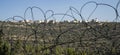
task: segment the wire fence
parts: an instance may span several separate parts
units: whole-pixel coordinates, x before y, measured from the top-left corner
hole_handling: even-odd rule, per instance
[[[118,8],[120,4],[120,0],[119,0],[116,6],[117,7],[114,7],[108,4],[100,3],[99,3],[92,1],[86,3],[81,7],[80,11],[78,10],[74,7],[69,7],[69,9],[64,13],[55,13],[54,11],[50,10],[44,11],[40,8],[35,6],[27,8],[24,13],[24,17],[20,16],[14,16],[9,18],[4,21],[1,21],[1,25],[0,34],[1,38],[0,42],[1,44],[0,48],[1,54],[5,55],[119,55],[120,53],[120,25],[119,20],[120,16]],[[116,17],[114,18],[113,22],[97,22],[94,20],[87,22],[86,21],[90,19],[90,18],[99,6],[102,6],[100,5],[112,8],[115,12]],[[83,16],[82,12],[84,7],[91,3],[92,3],[96,5],[96,6],[92,12],[89,16],[89,17],[85,19]],[[36,21],[34,16],[34,9],[38,9],[42,14],[44,18],[44,22]],[[32,20],[28,22],[26,16],[28,10],[30,10],[30,15],[31,13]],[[64,17],[70,17],[73,21],[70,22],[66,21],[62,21],[64,20],[68,20]],[[62,16],[58,22],[54,21],[59,18],[54,17],[57,16]],[[78,21],[75,17],[77,14],[82,22]],[[48,13],[51,13],[51,15],[47,16]],[[18,21],[20,22],[10,22],[12,21]],[[50,19],[51,19],[49,22],[47,21]],[[21,20],[23,20],[23,21],[19,21]]]

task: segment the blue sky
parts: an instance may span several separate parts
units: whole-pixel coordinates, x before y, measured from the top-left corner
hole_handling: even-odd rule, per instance
[[[42,9],[44,10],[42,11],[51,10],[52,10],[56,13],[65,13],[69,8],[69,6],[73,6],[74,7],[78,10],[80,10],[81,6],[87,2],[90,1],[95,1],[99,3],[104,3],[109,4],[115,7],[116,3],[117,5],[118,0],[0,0],[0,20],[4,20],[8,18],[8,17],[17,16],[15,15],[23,16],[24,14],[24,12],[28,6],[29,7],[36,6],[41,8]],[[114,10],[109,7],[101,6],[99,6],[95,12],[90,18],[91,19],[98,18],[99,20],[106,21],[106,20],[111,21],[115,18],[115,14]],[[86,20],[87,18],[92,10],[93,10],[94,7],[95,9],[95,4],[89,4],[87,5],[83,8],[82,15]],[[35,14],[36,17],[34,18],[39,19],[44,19],[40,16],[42,16],[42,14]],[[28,14],[27,16],[28,20],[31,16],[29,15],[29,11],[27,12]],[[75,13],[76,19],[80,20],[80,19]],[[35,12],[37,13],[37,9]],[[59,20],[59,17],[55,17],[58,18]],[[120,9],[120,6],[119,7]]]

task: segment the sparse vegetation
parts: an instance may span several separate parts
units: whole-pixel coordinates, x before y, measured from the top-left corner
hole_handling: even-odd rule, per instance
[[[87,26],[83,26],[86,24],[82,23],[67,23],[51,24],[49,27],[49,24],[46,24],[46,28],[42,29],[43,24],[38,24],[39,26],[32,29],[31,26],[25,26],[19,27],[15,26],[17,25],[19,26],[23,24],[10,24],[6,22],[6,23],[8,25],[3,26],[6,27],[1,30],[1,38],[0,43],[1,43],[0,47],[0,51],[2,55],[36,55],[49,55],[53,54],[58,55],[118,55],[120,52],[119,34],[120,32],[118,27],[120,27],[119,23],[113,23],[111,22],[107,23],[103,22],[103,25],[99,25],[99,23],[87,23]],[[114,24],[115,26],[116,24],[116,29],[113,28],[115,28]],[[6,26],[9,25],[11,25],[12,26]],[[8,31],[9,28],[9,33]],[[26,29],[27,27],[27,31]],[[37,31],[36,29],[37,27]],[[35,31],[37,32],[34,32]],[[12,37],[13,36],[15,37]]]

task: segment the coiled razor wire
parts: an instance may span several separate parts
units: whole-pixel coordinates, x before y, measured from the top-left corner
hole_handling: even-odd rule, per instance
[[[58,19],[54,17],[57,16],[62,16],[59,22],[65,19],[65,17],[69,17],[73,20],[78,20],[74,17],[77,15],[78,15],[80,20],[85,21],[86,21],[90,19],[90,18],[96,10],[98,7],[99,6],[104,6],[112,8],[115,12],[115,16],[116,15],[113,21],[114,22],[115,22],[114,30],[119,31],[119,28],[116,26],[119,25],[119,21],[120,15],[118,12],[118,8],[120,4],[120,0],[119,0],[116,6],[117,7],[114,7],[108,4],[102,3],[98,3],[94,1],[90,1],[86,3],[82,6],[80,10],[78,10],[74,7],[70,6],[68,10],[64,13],[56,13],[52,10],[43,11],[41,8],[35,6],[31,7],[29,7],[25,10],[23,18],[22,16],[14,16],[6,19],[1,25],[1,29],[5,35],[5,37],[6,35],[9,41],[10,39],[11,43],[11,47],[14,43],[12,38],[9,38],[13,35],[16,35],[16,39],[23,38],[20,35],[22,35],[21,33],[25,32],[24,33],[23,37],[24,37],[24,39],[23,46],[22,46],[24,50],[22,51],[25,51],[25,47],[26,43],[28,43],[30,39],[34,42],[30,43],[33,44],[36,53],[41,51],[43,52],[49,49],[51,52],[52,55],[54,51],[52,50],[58,46],[61,46],[73,44],[73,46],[75,46],[74,44],[78,43],[76,48],[83,47],[83,48],[85,47],[84,45],[90,44],[88,43],[84,43],[85,41],[89,41],[93,42],[94,48],[93,48],[94,50],[97,49],[100,51],[103,51],[95,45],[100,38],[103,39],[101,38],[105,39],[104,38],[112,42],[112,46],[116,47],[120,47],[120,45],[119,41],[120,37],[114,37],[113,41],[112,38],[113,37],[109,37],[112,36],[116,36],[120,34],[114,33],[117,35],[111,35],[109,36],[110,30],[111,27],[106,24],[106,23],[101,26],[97,25],[92,25],[86,22],[81,22],[81,25],[80,23],[78,24],[76,23],[72,24],[74,25],[68,24],[72,26],[69,27],[65,26],[61,26],[65,24],[58,23],[60,24],[48,25],[47,21],[52,18],[53,19]],[[42,24],[38,24],[34,22],[31,24],[30,25],[27,21],[26,15],[27,16],[26,14],[28,10],[30,10],[31,18],[32,16],[32,21],[35,21],[34,13],[33,9],[38,9],[42,14],[44,18],[44,23]],[[95,7],[88,17],[87,20],[85,19],[87,18],[84,18],[82,13],[83,9],[86,5],[90,4],[91,3],[92,3],[96,5]],[[8,22],[7,24],[7,20],[8,21],[14,20],[13,21],[18,19],[19,18],[25,22],[21,24],[24,26],[22,27],[18,24],[14,24],[12,27],[12,23],[11,25],[7,25],[11,23]],[[92,38],[94,39],[88,40],[82,40],[86,35],[87,37],[85,38],[90,38],[89,35],[94,37]],[[44,46],[41,50],[37,50],[39,45]],[[47,13],[49,13],[50,11],[51,15],[47,17]],[[109,47],[102,45],[107,49],[104,50],[110,50],[106,48],[108,48]],[[50,43],[52,44],[49,46],[45,45],[47,44]],[[15,29],[17,29],[18,33],[16,33]],[[13,27],[17,27],[19,28],[14,29]],[[52,38],[54,39],[50,39],[49,36]],[[32,37],[33,39],[33,40],[31,39]],[[88,37],[87,35],[88,33]],[[104,30],[101,30],[102,29]],[[22,30],[24,31],[21,31]],[[14,33],[16,34],[13,34]]]

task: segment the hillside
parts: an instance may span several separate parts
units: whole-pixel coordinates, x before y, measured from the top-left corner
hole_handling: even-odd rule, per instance
[[[26,23],[22,23],[16,22],[18,23],[10,22],[1,22],[0,24],[2,24],[1,27],[1,33],[3,33],[2,39],[8,41],[12,48],[16,48],[14,47],[13,47],[18,40],[21,44],[21,46],[20,46],[22,49],[18,49],[22,52],[20,53],[24,53],[24,51],[27,51],[25,47],[26,46],[31,46],[30,49],[32,46],[33,53],[29,50],[26,54],[34,54],[34,49],[35,51],[35,52],[39,54],[39,53],[46,54],[57,54],[57,53],[61,55],[62,54],[67,54],[67,53],[63,51],[73,51],[70,53],[78,54],[83,53],[88,54],[90,55],[94,53],[95,55],[102,54],[120,54],[120,33],[120,23],[112,22],[81,22],[77,23],[69,22],[51,23],[32,23],[30,24]],[[22,50],[23,48],[25,50]],[[56,49],[58,50],[55,50]],[[42,53],[43,52],[45,53]]]

